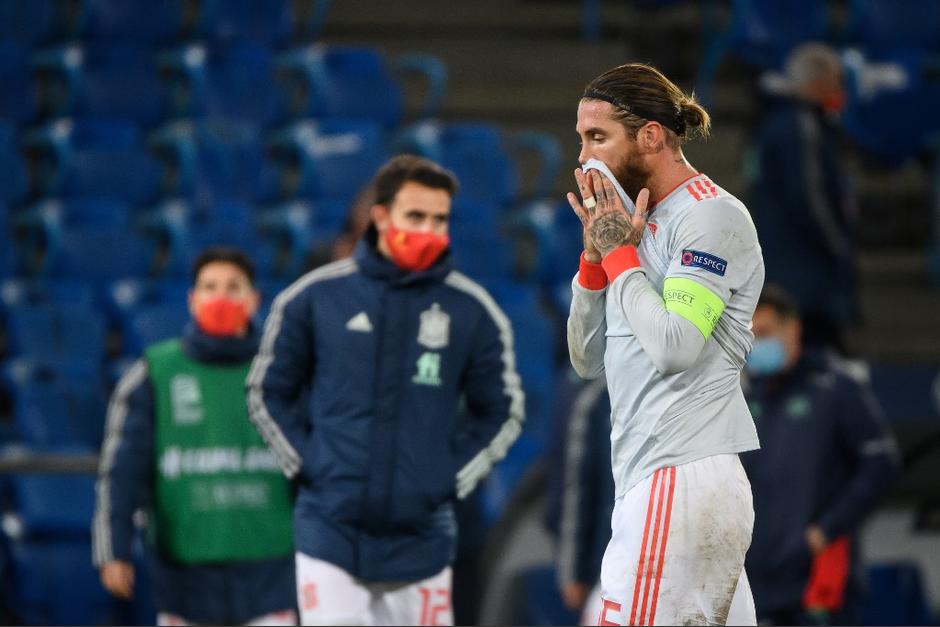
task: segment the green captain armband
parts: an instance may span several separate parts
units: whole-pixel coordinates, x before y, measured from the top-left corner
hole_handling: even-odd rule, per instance
[[[696,326],[707,341],[715,328],[721,315],[725,309],[725,305],[718,295],[695,281],[683,278],[667,278],[664,283],[663,294],[666,310],[681,316]]]

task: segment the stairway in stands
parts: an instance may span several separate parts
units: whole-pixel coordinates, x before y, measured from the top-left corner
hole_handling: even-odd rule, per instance
[[[499,124],[508,129],[533,129],[554,134],[561,141],[565,163],[556,186],[559,201],[571,186],[568,170],[575,166],[578,142],[574,130],[576,101],[587,82],[603,70],[629,60],[648,61],[660,67],[686,90],[691,88],[704,48],[702,2],[683,2],[657,9],[641,8],[630,2],[604,2],[602,39],[591,43],[581,38],[581,3],[576,0],[461,0],[445,3],[410,0],[382,3],[366,0],[344,0],[334,3],[324,33],[325,42],[373,44],[392,56],[407,52],[428,52],[439,56],[447,65],[451,81],[442,115],[446,119],[475,119]],[[940,326],[934,320],[940,309],[940,291],[930,285],[927,270],[926,245],[932,228],[926,170],[918,163],[887,171],[856,157],[850,160],[860,199],[860,246],[859,269],[862,324],[850,334],[852,345],[861,356],[888,362],[940,362]],[[692,143],[686,151],[692,163],[706,171],[725,188],[745,200],[744,156],[755,111],[752,102],[753,76],[731,60],[722,66],[710,108],[714,119],[713,137],[706,143]]]

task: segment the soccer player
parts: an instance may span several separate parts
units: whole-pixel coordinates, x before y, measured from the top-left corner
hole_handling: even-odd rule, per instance
[[[682,154],[682,143],[696,135],[707,136],[711,120],[705,110],[656,69],[644,64],[625,64],[603,73],[588,85],[577,108],[577,129],[583,143],[579,160],[585,167],[574,172],[581,195],[567,198],[584,225],[584,250],[574,285],[567,333],[571,362],[581,377],[594,378],[606,374],[611,400],[611,442],[615,492],[611,539],[604,556],[601,575],[603,603],[599,624],[755,624],[755,611],[743,565],[754,522],[751,489],[737,454],[759,447],[756,431],[741,389],[740,374],[753,338],[749,326],[764,279],[763,261],[754,226],[744,205],[693,167]]]
[[[458,187],[454,175],[427,159],[405,155],[391,159],[376,175],[372,222],[351,259],[331,263],[305,275],[277,297],[267,320],[263,340],[248,380],[251,417],[289,475],[299,483],[295,515],[296,566],[299,603],[303,624],[452,625],[451,568],[456,546],[455,499],[466,497],[519,436],[524,416],[524,399],[515,365],[510,322],[485,290],[451,267],[448,239],[451,199]]]

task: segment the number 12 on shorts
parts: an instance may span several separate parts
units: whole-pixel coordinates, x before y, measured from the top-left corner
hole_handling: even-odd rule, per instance
[[[442,621],[441,614],[449,612],[450,606],[450,598],[449,591],[445,588],[432,589],[425,587],[418,588],[422,601],[422,606],[419,625],[433,627],[441,626],[447,624]]]

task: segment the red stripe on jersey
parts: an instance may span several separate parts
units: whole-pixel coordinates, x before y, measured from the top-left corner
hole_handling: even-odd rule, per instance
[[[703,177],[702,181],[707,188],[714,197],[718,197],[718,191],[716,187],[711,180],[707,177]]]
[[[636,625],[636,615],[639,599],[640,588],[643,581],[643,574],[645,563],[646,552],[652,515],[655,502],[656,488],[658,483],[660,472],[657,470],[654,474],[650,491],[650,495],[641,546],[640,554],[635,582],[633,604],[629,621],[629,625]]]
[[[653,589],[653,580],[656,574],[656,549],[659,537],[662,521],[664,493],[665,494],[666,477],[663,469],[659,469],[661,480],[659,484],[659,492],[657,502],[656,521],[650,547],[650,552],[652,559],[648,561],[646,573],[644,579],[643,603],[642,604],[638,624],[643,625],[647,624],[645,620],[648,603],[650,608],[652,607],[652,601],[650,595]]]
[[[694,182],[696,186],[699,190],[704,200],[705,199],[712,198],[714,197],[711,193],[706,187],[700,179]]]
[[[703,199],[695,189],[692,184],[688,184],[686,188],[689,193],[697,200],[695,201],[700,201]]]

